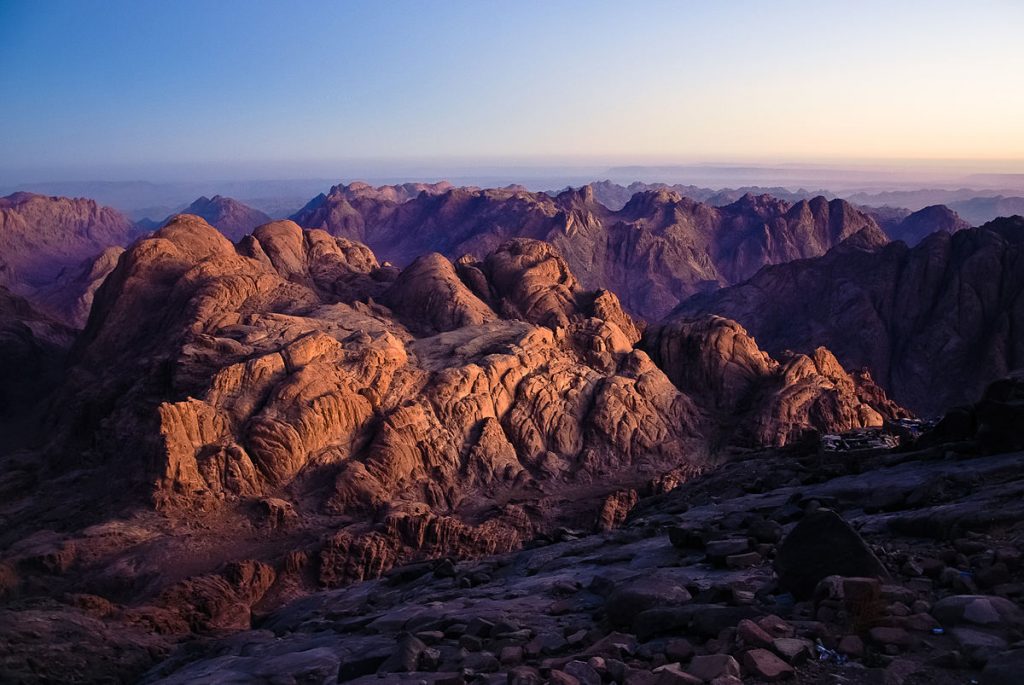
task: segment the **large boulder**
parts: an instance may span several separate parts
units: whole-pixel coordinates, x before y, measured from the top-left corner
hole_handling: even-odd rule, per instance
[[[820,509],[805,516],[794,528],[780,545],[775,563],[775,567],[781,586],[800,598],[810,597],[819,581],[829,576],[888,577],[887,571],[856,531],[837,513],[828,509]]]

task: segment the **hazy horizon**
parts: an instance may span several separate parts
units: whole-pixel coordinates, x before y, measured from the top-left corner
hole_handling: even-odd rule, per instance
[[[1015,47],[1024,5],[996,0],[977,3],[862,3],[855,8],[825,7],[809,2],[703,4],[651,2],[625,8],[613,3],[525,3],[512,9],[482,4],[344,3],[277,4],[110,2],[99,12],[89,3],[0,4],[0,86],[7,95],[0,103],[0,183],[11,185],[52,181],[349,178],[435,178],[529,168],[591,174],[619,166],[815,165],[830,168],[872,168],[935,179],[982,173],[1024,172],[1024,93],[1005,77],[1023,71],[1024,57]]]

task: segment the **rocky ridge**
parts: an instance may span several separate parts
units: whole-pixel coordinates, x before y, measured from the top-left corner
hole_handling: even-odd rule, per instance
[[[887,240],[873,219],[841,200],[829,201],[821,197],[791,203],[768,196],[745,195],[721,207],[696,202],[665,188],[637,193],[620,209],[613,212],[600,203],[589,185],[553,196],[516,189],[481,189],[429,186],[410,199],[401,193],[356,184],[332,188],[331,193],[317,198],[291,218],[304,227],[324,229],[333,235],[364,242],[386,259],[404,266],[426,252],[437,251],[453,259],[467,253],[479,258],[510,238],[521,237],[544,240],[556,246],[586,289],[608,288],[620,296],[627,311],[651,320],[660,318],[687,295],[747,279],[763,266],[821,254],[850,237],[861,233],[861,240],[879,246]]]
[[[93,257],[109,247],[126,244],[132,238],[132,223],[114,209],[98,205],[94,200],[50,197],[29,193],[19,192],[0,199],[0,284],[21,294],[31,293],[34,289],[52,282],[63,269],[77,267],[82,261]]]
[[[715,313],[739,321],[772,355],[791,350],[808,353],[819,345],[827,346],[847,368],[868,368],[881,386],[900,404],[925,415],[939,415],[948,407],[969,402],[981,394],[987,384],[1015,369],[1024,357],[1022,309],[1024,219],[1013,217],[951,234],[937,231],[912,249],[900,242],[868,250],[852,243],[840,246],[821,257],[768,267],[746,282],[714,293],[696,296],[679,307],[675,315],[683,317]]]

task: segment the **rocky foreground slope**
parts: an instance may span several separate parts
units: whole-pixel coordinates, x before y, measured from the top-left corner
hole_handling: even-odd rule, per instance
[[[468,253],[479,258],[510,238],[521,237],[545,240],[556,246],[586,289],[606,288],[618,294],[628,312],[653,320],[660,318],[688,295],[745,280],[763,266],[818,255],[859,232],[863,240],[880,246],[888,240],[873,219],[843,201],[818,198],[791,203],[765,195],[746,195],[722,207],[701,203],[664,188],[637,193],[620,209],[613,212],[597,201],[590,185],[553,196],[516,189],[453,188],[446,185],[423,186],[418,195],[355,184],[337,187],[315,199],[291,218],[304,227],[324,229],[333,235],[364,242],[385,259],[404,265],[426,252],[436,251],[454,259]]]
[[[75,680],[83,672],[141,679],[150,683],[336,682],[493,683],[747,685],[776,682],[900,685],[1013,684],[1024,668],[1024,527],[1024,452],[988,454],[983,437],[988,418],[949,443],[914,451],[830,455],[796,450],[753,453],[662,494],[640,500],[619,529],[585,536],[568,531],[538,539],[526,550],[464,561],[441,559],[396,566],[380,578],[302,598],[277,609],[260,611],[258,602],[274,581],[273,571],[251,562],[233,565],[221,576],[188,581],[206,594],[198,603],[178,587],[157,600],[187,606],[195,617],[216,617],[203,636],[170,652],[169,658],[149,667],[175,640],[166,616],[153,633],[155,607],[142,610],[78,593],[65,605],[40,600],[5,608],[0,623],[0,671],[6,678]],[[978,417],[1017,416],[1007,437],[1023,438],[1024,388],[1013,379],[988,395]],[[241,632],[217,632],[217,628],[249,627]],[[237,607],[256,600],[252,614]],[[79,649],[62,647],[70,636]]]
[[[823,257],[767,268],[745,283],[694,298],[680,306],[676,315],[686,317],[716,313],[738,321],[773,355],[788,349],[806,352],[825,344],[846,367],[866,367],[896,401],[924,415],[939,415],[948,407],[973,401],[991,381],[1021,366],[1024,354],[1024,218],[999,219],[979,228],[934,234],[913,248],[897,242],[876,250],[849,245],[836,248]]]

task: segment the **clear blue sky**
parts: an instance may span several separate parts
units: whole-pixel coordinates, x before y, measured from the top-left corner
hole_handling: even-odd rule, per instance
[[[101,174],[110,169],[198,164],[291,169],[316,161],[350,159],[604,160],[619,162],[643,160],[885,158],[1024,159],[1024,50],[1019,49],[1024,7],[1020,0],[812,2],[607,2],[562,0],[549,2],[404,2],[114,1],[0,0],[0,173]]]

